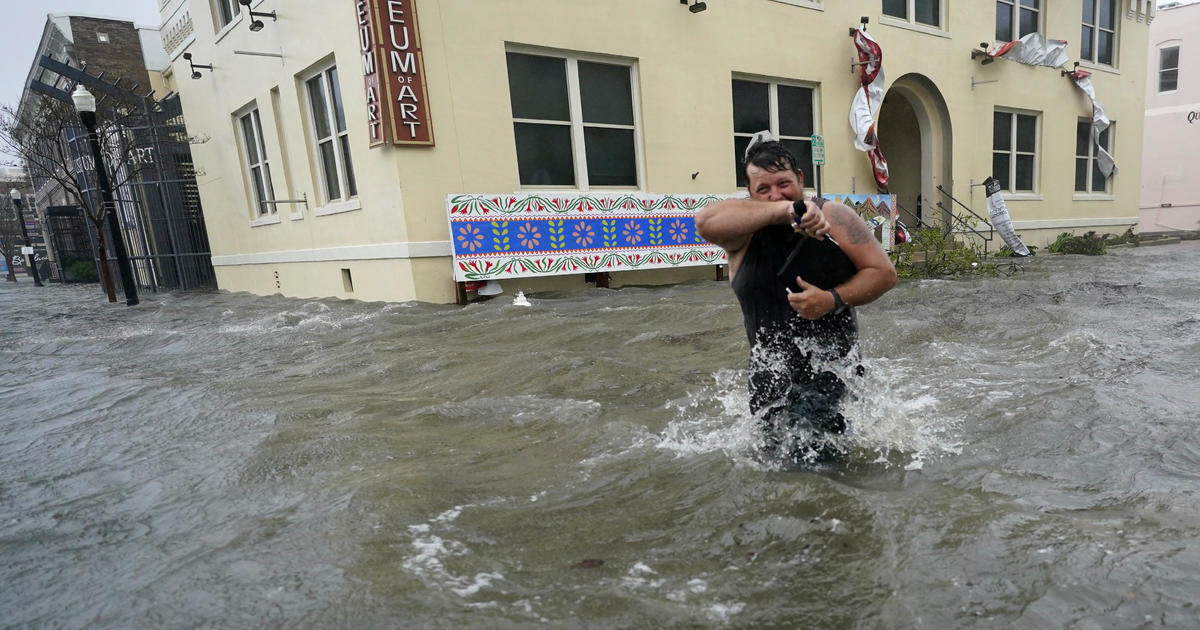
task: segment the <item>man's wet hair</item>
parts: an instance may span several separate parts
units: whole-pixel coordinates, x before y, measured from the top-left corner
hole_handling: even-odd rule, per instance
[[[752,164],[769,172],[776,172],[788,170],[798,174],[801,172],[795,157],[781,142],[772,140],[759,143],[750,149],[743,165],[743,169]]]

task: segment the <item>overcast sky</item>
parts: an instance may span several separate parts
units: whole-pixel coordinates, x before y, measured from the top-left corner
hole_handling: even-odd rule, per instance
[[[158,27],[161,21],[157,0],[0,0],[0,56],[4,61],[0,65],[0,103],[16,106],[23,90],[23,84],[33,63],[48,13],[63,13],[94,16],[129,20],[140,26]],[[0,155],[0,161],[8,161],[8,156]]]

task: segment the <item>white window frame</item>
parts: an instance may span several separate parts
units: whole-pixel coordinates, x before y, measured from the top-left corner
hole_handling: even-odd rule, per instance
[[[353,157],[350,156],[348,169],[346,152],[350,149],[342,144],[344,138],[349,145],[349,123],[345,130],[338,131],[336,112],[334,106],[335,96],[331,90],[336,88],[340,98],[340,86],[330,81],[330,74],[336,71],[338,65],[331,61],[300,76],[300,84],[307,110],[306,116],[308,123],[310,157],[315,172],[316,196],[324,206],[313,211],[315,216],[359,209],[357,178],[353,171]],[[317,80],[324,103],[326,122],[330,131],[329,136],[318,136],[317,115],[309,86],[311,80]],[[330,197],[326,166],[320,147],[325,142],[332,142],[339,197]],[[350,187],[352,180],[356,189],[351,192]]]
[[[1080,55],[1080,61],[1102,67],[1116,68],[1119,52],[1119,46],[1118,27],[1121,20],[1121,0],[1095,0],[1091,21],[1081,21],[1081,26],[1088,26],[1092,28],[1091,47],[1092,54],[1090,58],[1083,56],[1083,45],[1081,40]],[[1105,62],[1099,60],[1099,35],[1102,31],[1112,33],[1112,40],[1111,61]],[[1113,29],[1103,29],[1099,25],[1100,2],[1113,2]]]
[[[1008,188],[1004,192],[1022,196],[1035,196],[1039,194],[1040,186],[1040,164],[1042,120],[1041,112],[1001,107],[995,107],[994,112],[1012,115],[1009,133],[1009,148],[1006,152],[1009,156]],[[1032,189],[1026,190],[1016,190],[1016,159],[1017,155],[1033,155],[1033,176]],[[1032,152],[1017,150],[1017,125],[1019,116],[1033,117],[1035,122],[1034,133],[1034,148]],[[995,149],[995,138],[993,138],[992,155],[1002,152]]]
[[[241,6],[237,0],[213,0],[212,7],[215,27],[218,32],[238,20],[241,14],[240,10]],[[228,16],[225,15],[228,11]]]
[[[255,103],[235,114],[234,120],[245,167],[244,174],[246,184],[250,191],[250,198],[254,219],[262,219],[276,214],[276,204],[266,202],[274,200],[274,194],[269,161],[267,155],[261,121],[260,110]],[[266,198],[261,198],[256,182],[255,174],[256,168],[263,182],[263,194]],[[246,122],[250,124],[250,132],[254,134],[254,138],[246,139]],[[251,139],[257,151],[251,152]]]
[[[938,24],[934,25],[917,22],[915,18],[916,8],[916,3],[923,0],[906,0],[906,16],[902,18],[882,13],[882,0],[880,0],[881,14],[879,23],[915,30],[932,34],[945,35],[948,30],[947,25],[947,15],[949,0],[936,0],[938,4]]]
[[[524,46],[507,46],[504,52],[561,59],[565,60],[575,185],[520,185],[521,190],[608,190],[621,191],[626,190],[645,191],[645,181],[641,117],[640,112],[639,77],[637,61],[633,59]],[[629,69],[633,118],[633,125],[590,123],[583,123],[578,66],[579,62],[624,66]],[[634,157],[637,183],[633,186],[591,186],[588,178],[584,129],[588,127],[632,130],[634,137]],[[566,121],[521,118],[513,117],[511,122],[553,125],[567,125]]]
[[[1158,49],[1158,70],[1156,74],[1157,82],[1157,93],[1162,94],[1170,94],[1178,91],[1180,74],[1179,72],[1181,56],[1181,45],[1175,42],[1172,46],[1163,46]],[[1163,53],[1174,48],[1176,52],[1176,65],[1172,68],[1167,68],[1163,67]],[[1162,90],[1162,81],[1163,77],[1166,72],[1174,72],[1176,84],[1175,88],[1168,90]]]
[[[731,79],[731,90],[733,81],[743,81],[768,84],[769,129],[772,135],[780,140],[804,140],[809,141],[811,146],[811,136],[780,136],[778,93],[779,86],[792,87],[811,89],[813,94],[812,113],[813,118],[812,125],[814,134],[821,135],[820,88],[818,83],[793,80],[784,80],[773,78],[735,73]],[[815,190],[815,171],[813,181],[805,181],[805,190]],[[733,138],[743,137],[748,138],[752,137],[754,133],[734,132]],[[738,168],[744,168],[739,161]],[[809,164],[815,169],[815,165]],[[737,181],[735,176],[735,187]]]
[[[1091,129],[1093,121],[1089,118],[1081,118],[1077,120],[1076,132],[1077,134],[1079,125],[1086,125],[1088,129],[1087,155],[1075,155],[1074,167],[1078,169],[1078,159],[1086,158],[1086,169],[1085,190],[1074,189],[1074,194],[1076,198],[1088,197],[1093,198],[1111,198],[1111,183],[1112,177],[1105,178],[1103,190],[1093,190],[1093,176],[1095,172],[1095,164],[1098,154],[1097,142],[1093,138]],[[1104,133],[1107,133],[1107,146],[1102,147],[1111,154],[1115,133],[1115,124],[1112,120]]]
[[[1022,0],[996,0],[997,8],[1001,5],[1009,5],[1010,17],[1013,31],[1010,39],[1004,41],[1014,41],[1020,39],[1020,17],[1022,11],[1031,11],[1037,14],[1035,32],[1043,33],[1044,3],[1048,0],[1039,0],[1039,4],[1038,8],[1032,8],[1021,5]],[[997,37],[998,42],[1001,39]]]

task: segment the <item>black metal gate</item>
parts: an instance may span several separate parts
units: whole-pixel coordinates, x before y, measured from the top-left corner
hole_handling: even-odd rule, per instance
[[[94,242],[82,209],[77,206],[51,206],[46,209],[46,215],[50,236],[50,246],[55,253],[56,277],[65,282],[96,282],[98,278],[95,256]]]

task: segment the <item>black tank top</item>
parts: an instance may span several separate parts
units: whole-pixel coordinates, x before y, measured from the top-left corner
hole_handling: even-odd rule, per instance
[[[815,340],[825,350],[838,357],[844,357],[857,342],[856,318],[852,308],[847,308],[840,313],[830,313],[816,320],[807,320],[794,311],[788,303],[786,288],[776,277],[776,273],[786,260],[795,242],[792,228],[785,226],[771,226],[754,233],[730,284],[741,306],[747,338],[752,348],[765,343],[773,346],[800,337]]]

